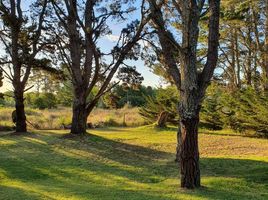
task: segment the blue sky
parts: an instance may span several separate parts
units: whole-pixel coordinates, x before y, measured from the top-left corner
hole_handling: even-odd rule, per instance
[[[143,84],[147,86],[159,87],[161,82],[160,83],[160,78],[151,72],[149,68],[145,66],[143,61],[141,60],[137,60],[139,61],[129,61],[126,63],[136,66],[138,72],[141,73],[144,78],[144,80]],[[112,34],[104,37],[98,43],[100,48],[105,51],[109,51],[115,44],[115,40],[118,36],[122,28],[126,26],[127,22],[117,22],[113,21],[110,25],[111,31],[112,29]],[[3,91],[12,90],[12,86],[5,78],[4,85],[0,90],[1,91]],[[22,6],[24,10],[29,10],[29,5],[31,1],[27,0],[28,1],[22,1]],[[139,15],[140,11],[137,11],[137,12],[129,16],[130,21],[137,19],[139,19]],[[135,1],[135,5],[138,9],[140,6],[140,0]],[[0,55],[3,52],[0,48]]]

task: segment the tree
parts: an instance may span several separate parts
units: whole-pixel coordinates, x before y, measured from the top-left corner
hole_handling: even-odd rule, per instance
[[[3,72],[0,68],[0,89],[3,85],[3,78],[4,80],[3,73]],[[3,95],[4,94],[0,93],[0,99],[3,99]]]
[[[118,0],[109,2],[102,0],[96,0],[78,1],[74,0],[58,1],[52,0],[53,7],[58,20],[59,28],[56,33],[58,40],[57,46],[60,53],[62,62],[67,66],[72,80],[74,98],[73,99],[73,112],[71,133],[76,134],[82,134],[86,132],[86,122],[89,115],[98,102],[98,100],[114,86],[111,82],[115,74],[123,63],[125,59],[137,59],[136,55],[139,51],[139,46],[138,41],[146,34],[143,30],[148,20],[144,7],[144,0],[141,6],[141,20],[135,20],[127,25],[127,27],[122,29],[118,41],[109,54],[98,46],[98,42],[106,35],[110,35],[112,31],[109,25],[113,20],[118,20],[125,21],[125,15],[135,11],[136,9],[130,6],[132,1]],[[99,91],[93,98],[87,99],[96,85]]]
[[[220,0],[211,0],[207,1],[203,0],[196,1],[188,0],[159,1],[149,0],[152,19],[160,43],[161,49],[162,61],[177,87],[180,92],[180,103],[179,107],[180,123],[180,128],[178,136],[181,176],[181,187],[188,188],[200,187],[199,149],[198,148],[198,133],[199,115],[201,104],[217,63],[218,54],[219,34]],[[198,55],[199,24],[201,18],[208,13],[210,14],[208,21],[208,40],[206,61],[203,63],[199,60]],[[181,42],[175,39],[174,32],[167,28],[174,24],[173,21],[180,21],[179,26],[175,27],[180,32],[181,38]],[[171,17],[180,16],[175,19]],[[203,64],[203,69],[199,69]]]
[[[178,124],[179,120],[177,109],[179,95],[177,90],[175,86],[169,86],[165,88],[159,88],[155,90],[155,94],[153,95],[146,95],[146,99],[145,97],[146,103],[139,110],[139,112],[144,119],[149,123],[155,123],[158,119],[162,112],[167,113],[168,113],[167,121],[166,122],[174,124]]]
[[[0,59],[0,65],[7,78],[11,81],[14,88],[14,95],[16,111],[16,132],[27,132],[26,121],[26,117],[24,107],[24,92],[31,88],[27,88],[27,82],[33,67],[38,67],[49,64],[49,60],[43,58],[39,53],[46,48],[49,43],[44,32],[48,27],[44,24],[47,13],[47,0],[37,1],[31,6],[31,15],[26,11],[22,10],[21,0],[1,0],[0,3],[1,25],[0,36],[0,40],[6,53]]]

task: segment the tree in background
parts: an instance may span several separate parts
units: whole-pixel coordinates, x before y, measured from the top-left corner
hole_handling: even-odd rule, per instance
[[[142,85],[134,87],[130,87],[125,85],[126,84],[120,84],[122,85],[118,85],[111,90],[111,92],[110,92],[105,95],[104,96],[103,100],[106,107],[111,108],[121,108],[125,106],[126,104],[130,106],[136,107],[140,107],[144,105],[146,101],[147,96],[148,98],[154,96],[156,90],[151,87],[147,87]]]
[[[28,9],[32,12],[22,10],[21,1],[9,0],[11,1],[1,0],[0,3],[1,24],[0,33],[0,39],[2,47],[6,54],[0,58],[1,69],[4,71],[5,75],[12,83],[14,90],[14,95],[16,111],[16,132],[27,132],[26,123],[26,117],[24,107],[24,92],[31,88],[27,88],[27,82],[33,67],[40,67],[49,65],[50,61],[42,56],[39,53],[49,46],[50,42],[45,32],[50,28],[44,24],[45,18],[48,14],[47,7],[48,0],[37,1]]]
[[[181,179],[181,187],[190,188],[200,187],[199,151],[198,146],[198,133],[199,115],[201,104],[205,94],[206,89],[212,76],[217,63],[219,39],[220,0],[211,0],[207,3],[205,0],[195,1],[163,1],[157,2],[153,0],[149,0],[152,19],[154,24],[161,48],[162,61],[177,87],[180,92],[180,104],[179,109],[180,121],[179,147],[178,149],[180,157]],[[206,57],[206,61],[200,62],[198,55],[199,22],[201,17],[208,13],[210,14],[207,24],[209,25],[208,38],[208,47]],[[182,36],[181,41],[177,41],[171,28],[176,28]],[[178,21],[180,26],[174,27],[172,21]],[[201,64],[203,66],[202,70],[199,69]]]
[[[268,20],[267,16],[268,2],[267,0],[249,0],[245,1],[227,0],[222,0],[221,18],[222,20],[220,31],[221,37],[220,41],[219,68],[222,72],[219,77],[228,86],[230,90],[239,90],[245,87],[253,87],[259,91],[267,91],[268,85],[268,70],[267,66],[268,60]]]
[[[178,114],[177,112],[177,108],[179,96],[178,92],[175,86],[169,86],[165,88],[159,88],[155,89],[154,95],[146,95],[145,101],[146,101],[145,105],[142,106],[139,111],[143,118],[149,123],[155,123],[162,112],[167,112],[168,114],[167,120],[166,122],[173,124],[178,124],[179,120]]]
[[[113,49],[108,53],[98,47],[98,43],[104,36],[112,34],[111,25],[113,20],[126,21],[125,15],[128,15],[137,10],[131,5],[132,1],[115,0],[110,2],[93,0],[81,1],[72,0],[60,1],[51,0],[58,22],[58,28],[55,33],[58,39],[57,46],[60,53],[62,62],[66,65],[72,79],[73,91],[74,96],[73,103],[73,113],[71,133],[76,134],[82,134],[86,132],[86,124],[87,118],[102,96],[110,90],[115,85],[110,83],[125,59],[137,59],[136,55],[139,51],[139,46],[138,41],[146,34],[143,30],[148,20],[144,7],[144,0],[141,6],[141,19],[130,22],[127,27],[122,29],[117,42]],[[88,96],[92,93],[93,88],[97,86],[98,91],[92,99],[88,100]]]
[[[35,69],[37,68],[33,69],[31,74],[29,78],[28,85],[34,85],[33,90],[34,90],[38,93],[36,94],[43,93],[55,93],[58,89],[60,84],[65,81],[65,77],[66,78],[62,70],[60,69],[54,69],[52,68],[48,70],[49,69]]]

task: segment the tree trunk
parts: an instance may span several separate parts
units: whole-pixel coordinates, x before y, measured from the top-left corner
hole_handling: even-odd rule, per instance
[[[263,66],[264,74],[264,90],[265,94],[268,94],[268,15],[267,17],[268,9],[268,0],[266,0],[265,3],[265,11],[266,15],[265,26],[265,33],[264,50],[264,68]]]
[[[86,109],[86,99],[84,94],[78,93],[79,94],[75,94],[73,105],[73,112],[71,129],[71,133],[74,134],[84,134],[86,133],[87,125],[87,119],[88,115]]]
[[[179,129],[177,133],[177,140],[176,153],[175,162],[180,163],[180,159],[181,149],[181,130]]]
[[[157,127],[161,128],[165,128],[166,126],[166,125],[168,118],[169,113],[166,111],[162,111],[159,116],[157,122]]]
[[[180,124],[181,137],[180,156],[181,181],[181,187],[192,189],[193,188],[200,187],[200,176],[199,159],[198,138],[198,133],[199,115],[196,116],[191,118],[183,119],[181,119]]]
[[[15,89],[14,96],[15,94],[15,99],[16,117],[16,132],[27,132],[26,116],[25,113],[24,103],[23,90],[21,89]]]

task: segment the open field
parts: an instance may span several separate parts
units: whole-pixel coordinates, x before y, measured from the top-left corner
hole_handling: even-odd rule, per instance
[[[0,143],[0,200],[49,199],[66,199],[76,200],[80,199],[105,200],[164,200],[187,199],[255,199],[268,199],[268,140],[235,136],[230,136],[200,133],[201,170],[203,188],[192,191],[182,190],[179,186],[179,172],[174,160],[176,129],[158,130],[151,127],[141,127],[139,128],[115,128],[91,130],[87,136],[73,138],[65,137],[66,131],[34,131],[33,134],[12,136],[1,132]]]
[[[145,124],[145,120],[140,116],[139,112],[139,108],[130,108],[126,107],[119,109],[94,109],[88,118],[88,122],[94,124],[102,124],[103,127],[110,126],[122,126],[124,125],[132,127],[135,126],[140,126]],[[26,108],[26,114],[27,120],[32,124],[31,126],[28,122],[28,126],[31,130],[33,124],[37,129],[61,129],[62,124],[67,125],[71,124],[72,114],[72,108],[60,107],[61,108],[40,110],[38,109]],[[14,108],[8,107],[0,107],[0,130],[11,130],[14,125],[11,118]]]

